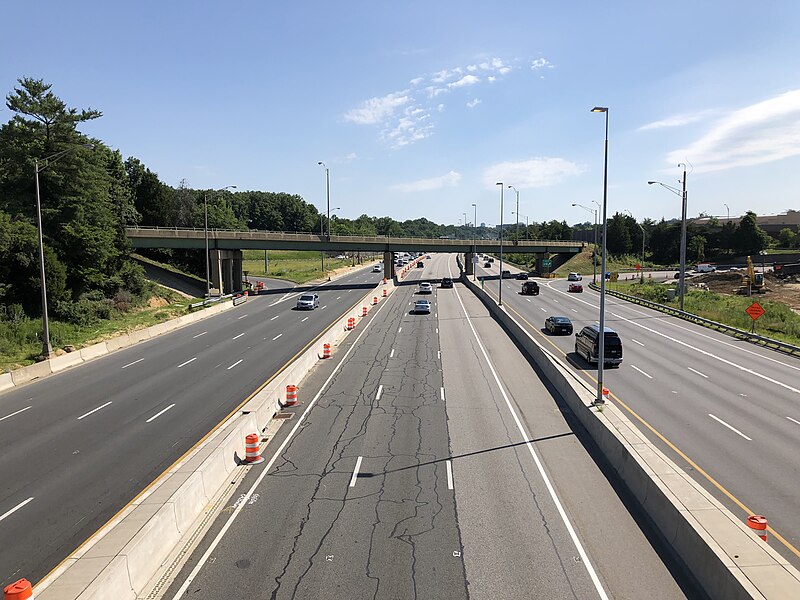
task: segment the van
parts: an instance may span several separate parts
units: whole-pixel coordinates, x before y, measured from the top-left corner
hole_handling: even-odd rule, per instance
[[[700,263],[695,266],[695,271],[699,273],[708,273],[716,271],[716,267],[709,263]]]
[[[599,349],[599,325],[594,324],[584,327],[575,337],[575,353],[585,358],[588,363],[598,363],[599,359],[598,355]],[[617,332],[605,326],[604,343],[604,364],[609,365],[619,365],[622,361],[623,352],[621,340]]]

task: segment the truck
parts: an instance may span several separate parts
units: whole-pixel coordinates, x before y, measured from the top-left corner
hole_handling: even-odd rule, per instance
[[[699,273],[708,273],[716,271],[716,267],[710,263],[698,263],[695,268],[695,271]]]
[[[775,277],[782,279],[787,277],[800,275],[800,263],[794,263],[790,264],[774,264],[774,273]]]
[[[539,284],[535,281],[530,280],[522,283],[521,295],[539,295]]]

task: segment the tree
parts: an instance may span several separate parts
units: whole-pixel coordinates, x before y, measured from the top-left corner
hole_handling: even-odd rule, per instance
[[[797,235],[789,228],[783,228],[779,233],[778,239],[779,243],[782,248],[790,248],[795,246],[797,242]]]
[[[693,235],[687,244],[687,250],[689,257],[693,257],[698,261],[703,261],[705,258],[705,254],[706,238],[701,235]]]
[[[630,254],[633,246],[629,229],[626,220],[628,217],[617,212],[608,222],[607,230],[606,249],[609,254],[618,255]]]
[[[748,211],[742,219],[736,229],[735,238],[736,249],[742,254],[751,255],[757,254],[761,250],[769,246],[769,236],[758,226],[756,212]]]

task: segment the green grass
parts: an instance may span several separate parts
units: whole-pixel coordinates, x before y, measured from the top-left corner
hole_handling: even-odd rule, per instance
[[[684,298],[684,311],[737,328],[749,331],[752,325],[752,320],[744,310],[756,300],[767,312],[756,321],[755,333],[764,336],[784,341],[794,345],[800,345],[800,315],[796,314],[785,304],[765,299],[757,295],[752,297],[721,294],[708,291],[689,289]],[[677,308],[679,303],[677,298],[672,302],[667,302],[667,290],[668,286],[645,280],[644,284],[637,282],[619,282],[611,285],[611,289]]]
[[[338,259],[325,256],[325,271],[322,270],[321,253],[314,251],[299,251],[277,250],[269,251],[269,273],[264,272],[264,252],[260,250],[243,250],[243,270],[254,276],[267,276],[272,278],[283,279],[299,283],[305,283],[313,280],[326,278],[330,272],[335,269],[352,265],[352,259]],[[362,260],[368,260],[372,255],[367,254],[362,254]]]

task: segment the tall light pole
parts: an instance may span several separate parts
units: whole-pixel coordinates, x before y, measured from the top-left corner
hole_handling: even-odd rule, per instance
[[[499,306],[502,306],[502,290],[503,278],[502,274],[503,270],[503,218],[504,206],[503,208],[504,200],[504,186],[503,182],[497,182],[496,185],[500,187],[500,202],[501,206],[500,223],[500,233],[499,237],[500,245],[500,268],[499,291]]]
[[[629,210],[625,210],[631,218],[635,221],[637,225],[642,231],[642,258],[640,268],[640,278],[642,283],[644,282],[644,278],[643,271],[644,267],[645,251],[645,232],[644,227],[635,220],[635,218]]]
[[[323,161],[319,161],[317,164],[324,167],[326,174],[326,188],[327,210],[327,223],[328,227],[327,236],[328,241],[330,241],[330,215],[331,211],[330,206],[330,184],[329,169]]]
[[[728,221],[729,223],[730,217],[730,210],[728,205],[726,204],[728,203],[723,203],[726,208],[727,212],[727,216],[726,225]]]
[[[512,185],[508,185],[508,188],[514,190],[516,194],[516,213],[515,211],[516,219],[516,237],[519,241],[519,217],[520,219],[519,212],[519,191]]]
[[[608,160],[608,135],[609,111],[608,107],[595,106],[590,112],[605,113],[604,173],[603,201],[602,212],[603,229],[602,234],[601,284],[600,299],[598,358],[598,383],[595,404],[604,404],[603,386],[605,350],[605,290],[607,219],[607,190]]]
[[[529,240],[529,227],[528,216],[526,216],[526,240]]]
[[[463,212],[464,222],[464,239],[467,239],[468,231],[467,233],[468,223],[467,216],[466,212]]]
[[[594,251],[596,255],[597,249],[597,225],[598,213],[597,209],[593,209],[578,203],[572,203],[573,207],[578,207],[582,208],[587,211],[594,214]],[[593,283],[597,284],[596,283],[596,256],[593,257]]]
[[[39,177],[39,173],[43,171],[59,159],[81,147],[89,149],[94,149],[94,144],[80,144],[46,157],[41,161],[42,165],[40,168],[39,159],[34,159],[34,163],[36,198],[38,242],[42,304],[42,320],[43,324],[42,345],[42,355],[45,360],[50,358],[52,351],[52,347],[50,342],[48,308],[47,303],[46,280],[43,246],[43,231],[41,213],[41,203]]]
[[[473,259],[477,259],[476,246],[476,240],[477,218],[477,204],[472,202],[472,206],[474,209],[473,234]],[[476,263],[473,263],[473,281],[476,281]]]
[[[681,197],[682,203],[681,231],[680,252],[679,281],[679,307],[682,312],[684,309],[684,300],[685,282],[687,234],[687,202],[686,179],[686,166],[683,162],[677,166],[684,166],[682,185],[682,189],[675,188],[659,181],[648,181],[648,185],[658,184]]]
[[[208,192],[204,192],[204,227],[205,249],[206,283],[206,299],[210,299],[210,258],[209,249],[208,226]],[[232,185],[221,188],[220,192],[230,189],[236,189],[237,185]]]

